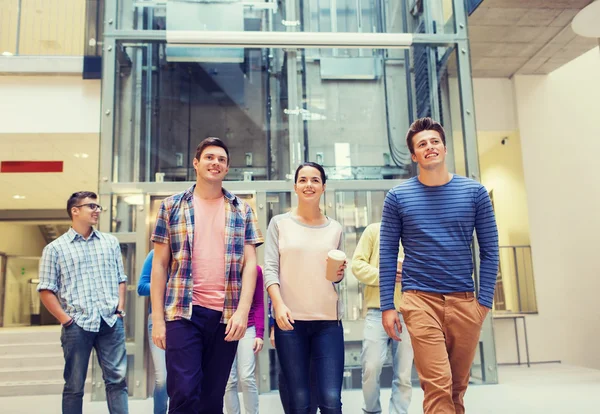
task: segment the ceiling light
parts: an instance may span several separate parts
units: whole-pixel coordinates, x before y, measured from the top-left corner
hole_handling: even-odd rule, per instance
[[[20,200],[25,199],[26,197],[22,195],[20,195],[16,194],[18,195],[13,195],[13,199]]]
[[[2,56],[13,56],[13,53],[6,51],[2,53]]]
[[[143,205],[144,203],[144,196],[141,194],[137,194],[133,195],[125,196],[123,199],[124,202],[131,205]]]
[[[574,32],[580,36],[594,38],[600,38],[600,25],[598,22],[600,18],[600,1],[595,1],[590,4],[578,12],[578,13],[573,19],[571,25]]]
[[[88,158],[89,156],[89,154],[85,153],[76,153],[73,155],[77,158]]]

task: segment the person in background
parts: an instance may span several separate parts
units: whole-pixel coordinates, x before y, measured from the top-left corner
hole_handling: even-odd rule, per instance
[[[245,412],[248,414],[259,414],[259,397],[255,371],[256,369],[256,356],[263,348],[265,310],[264,307],[264,290],[263,275],[261,267],[257,265],[257,278],[256,287],[251,308],[248,317],[248,325],[245,336],[239,341],[237,352],[231,370],[225,392],[224,401],[224,405],[228,414],[240,414],[240,405],[238,393],[238,384],[240,385],[243,396]]]
[[[37,287],[42,302],[48,310],[62,325],[60,338],[65,361],[64,372],[65,383],[62,398],[62,413],[67,414],[82,414],[84,389],[91,352],[95,348],[105,385],[109,414],[124,414],[128,413],[127,364],[124,323],[127,275],[125,275],[119,241],[112,235],[93,229],[98,224],[99,216],[103,209],[97,202],[97,194],[87,191],[72,193],[67,202],[67,211],[72,223],[69,230],[44,248],[39,268],[40,283]]]
[[[153,395],[154,407],[154,414],[166,414],[168,405],[168,398],[166,384],[166,372],[165,351],[157,347],[152,340],[152,307],[150,302],[148,308],[149,313],[148,322],[148,340],[154,367],[155,383]],[[139,296],[150,296],[151,273],[152,269],[152,262],[154,255],[154,250],[151,250],[145,259],[144,263],[137,287],[137,292]]]
[[[383,327],[380,306],[379,275],[379,251],[380,223],[373,223],[367,226],[360,238],[354,253],[352,263],[352,272],[359,281],[364,284],[364,299],[367,310],[364,327],[364,336],[361,356],[362,372],[362,388],[364,400],[363,413],[381,413],[380,394],[380,378],[383,366],[387,357],[388,347],[391,341],[393,376],[389,410],[390,414],[407,414],[412,394],[411,376],[413,360],[413,352],[409,335],[406,329],[401,330],[400,341],[391,340]],[[401,291],[398,285],[394,299],[394,306],[397,311],[401,302]],[[402,262],[398,259],[398,266],[396,276],[396,286],[401,283]],[[404,325],[402,314],[398,314],[403,327]]]

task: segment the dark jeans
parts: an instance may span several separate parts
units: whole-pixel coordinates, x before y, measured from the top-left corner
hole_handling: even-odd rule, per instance
[[[326,414],[341,413],[341,393],[343,377],[344,359],[343,327],[339,321],[296,321],[292,331],[283,331],[275,324],[275,338],[276,348],[283,373],[288,386],[290,403],[290,414],[310,414],[311,393],[310,378],[310,365],[314,366],[317,381],[317,399],[321,413]]]
[[[191,320],[183,319],[166,322],[166,341],[167,389],[169,397],[169,414],[212,414],[223,413],[223,399],[232,364],[236,354],[238,341],[228,342],[224,341],[226,325],[219,322],[223,313],[199,306],[193,306]]]
[[[62,406],[63,414],[81,414],[85,383],[91,351],[95,348],[105,384],[108,408],[111,414],[128,414],[128,393],[126,381],[127,363],[123,322],[119,317],[113,327],[108,326],[104,320],[101,321],[99,332],[87,332],[74,323],[61,331],[61,340],[65,361],[64,377],[65,383],[62,400]]]
[[[278,376],[278,385],[280,398],[284,412],[286,414],[290,414],[289,390],[282,370],[280,365]],[[316,371],[313,365],[311,363],[310,370],[310,382],[311,386],[310,393],[310,407],[309,414],[316,414],[318,409],[318,403],[317,399],[318,391],[317,384]]]

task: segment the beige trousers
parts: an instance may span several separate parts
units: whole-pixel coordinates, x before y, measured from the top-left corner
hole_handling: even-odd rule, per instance
[[[482,324],[489,309],[479,304],[472,292],[445,294],[430,293],[411,290],[403,293],[403,303],[400,308],[410,335],[414,353],[414,360],[424,394],[424,414],[465,414],[463,399],[468,385],[471,367],[477,348]]]

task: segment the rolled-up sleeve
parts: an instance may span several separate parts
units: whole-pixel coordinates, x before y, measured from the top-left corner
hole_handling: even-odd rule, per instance
[[[169,242],[169,238],[168,225],[169,224],[168,217],[168,210],[164,200],[161,203],[157,216],[154,230],[151,238],[151,242],[165,244]]]
[[[58,284],[59,284],[58,279],[60,273],[58,263],[58,255],[55,249],[51,245],[47,245],[43,251],[39,266],[39,279],[40,281],[37,287],[37,291],[48,290],[57,293],[59,289]]]
[[[244,202],[245,206],[245,214],[246,218],[245,229],[245,244],[255,245],[257,247],[263,244],[264,240],[262,235],[258,227],[256,217],[250,205]]]

